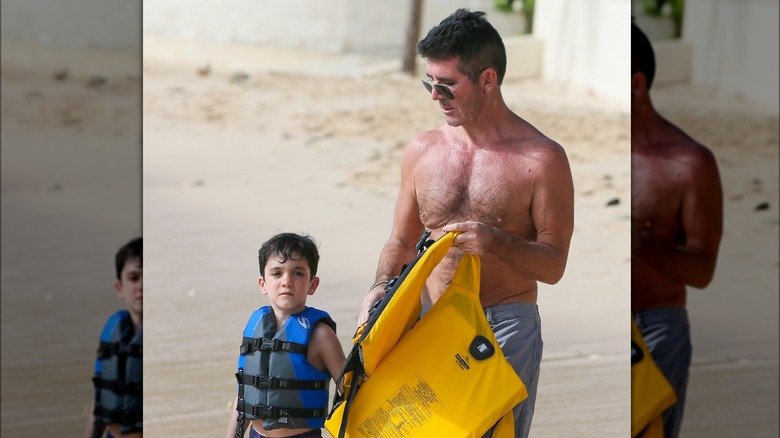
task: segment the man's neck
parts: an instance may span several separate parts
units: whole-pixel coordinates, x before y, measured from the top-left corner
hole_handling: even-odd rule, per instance
[[[657,112],[649,98],[632,107],[631,120],[631,137],[632,147],[640,147],[654,143],[661,133],[667,130],[668,126],[668,122]]]

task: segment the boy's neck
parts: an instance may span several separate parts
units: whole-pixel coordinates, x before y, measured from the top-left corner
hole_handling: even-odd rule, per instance
[[[276,319],[277,325],[277,330],[281,328],[290,316],[297,314],[305,310],[305,305],[303,308],[293,311],[289,311],[278,309],[273,306],[270,306],[273,312]]]
[[[138,332],[142,325],[142,315],[134,313],[135,312],[129,312],[131,319],[133,323],[134,333]]]

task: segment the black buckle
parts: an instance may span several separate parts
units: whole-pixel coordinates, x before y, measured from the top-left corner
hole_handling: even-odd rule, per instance
[[[426,230],[418,242],[415,247],[418,252],[422,252],[425,249],[433,244],[435,242],[432,240],[428,240],[431,234],[431,230]]]
[[[272,417],[273,411],[273,407],[270,406],[255,405],[251,406],[252,415],[257,418],[265,420]]]
[[[257,388],[273,388],[273,380],[271,377],[263,376],[252,376],[251,385]]]
[[[274,350],[278,349],[278,340],[273,338],[258,338],[259,344],[258,349],[265,350]]]

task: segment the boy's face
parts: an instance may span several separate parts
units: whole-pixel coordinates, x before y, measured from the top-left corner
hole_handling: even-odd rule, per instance
[[[264,275],[259,277],[258,283],[263,294],[268,295],[274,309],[279,310],[289,315],[297,313],[304,310],[307,297],[315,292],[319,282],[319,277],[312,277],[309,266],[305,259],[298,259],[288,258],[283,264],[280,256],[276,255],[269,258],[264,271]]]
[[[137,258],[127,260],[121,272],[120,279],[115,282],[115,289],[119,298],[125,302],[128,311],[138,316],[142,316],[143,312],[143,293],[142,278],[143,274],[141,260]]]

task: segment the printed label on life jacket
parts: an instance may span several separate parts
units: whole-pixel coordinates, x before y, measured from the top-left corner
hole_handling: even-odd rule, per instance
[[[445,406],[432,388],[416,373],[358,427],[358,431],[365,437],[390,438],[402,438],[411,436],[435,414]]]

